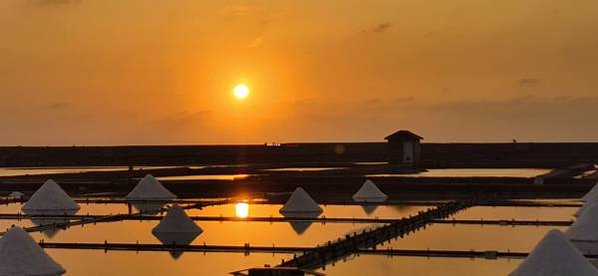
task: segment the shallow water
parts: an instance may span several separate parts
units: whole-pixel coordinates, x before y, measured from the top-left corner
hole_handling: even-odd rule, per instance
[[[428,275],[432,276],[459,275],[476,275],[503,276],[515,269],[522,260],[518,259],[503,259],[493,260],[479,259],[437,258],[411,257],[393,257],[373,255],[360,255],[345,262],[341,261],[336,263],[334,266],[330,265],[324,270],[321,269],[317,271],[332,275],[358,276],[365,275],[388,275],[417,276]]]
[[[86,275],[90,276],[113,275],[226,275],[230,272],[253,267],[261,267],[265,264],[278,264],[283,259],[288,259],[291,255],[285,254],[253,253],[245,257],[243,253],[206,253],[186,252],[176,259],[171,256],[169,252],[152,252],[110,251],[106,253],[100,250],[76,250],[46,249],[53,259],[62,265],[67,271],[66,275]]]
[[[452,216],[451,219],[464,220],[478,220],[482,219],[487,220],[510,220],[514,219],[519,220],[569,220],[574,219],[572,215],[579,209],[575,207],[495,207],[479,206],[477,207],[473,207],[458,213]]]
[[[70,250],[48,249],[47,252],[67,269],[67,275],[104,275],[117,272],[121,275],[225,275],[229,272],[252,267],[260,267],[266,264],[277,264],[283,259],[289,259],[290,254],[253,253],[248,256],[238,253],[210,253],[186,252],[176,260],[167,252],[132,252],[92,250]],[[373,223],[304,223],[294,228],[290,222],[196,221],[204,231],[191,244],[225,245],[282,246],[311,247],[341,238],[346,234],[382,225]],[[400,239],[396,239],[376,247],[382,249],[482,250],[492,250],[529,252],[551,227],[444,224],[434,224]],[[376,255],[349,256],[347,261],[329,265],[322,271],[330,275],[379,275],[505,275],[514,269],[521,260],[498,260],[449,258],[391,257]],[[43,239],[48,242],[94,242],[161,243],[150,231],[160,222],[131,220],[73,227],[47,233],[31,233],[35,240]],[[474,207],[454,215],[455,219],[482,219],[568,220],[577,208],[541,207]],[[382,205],[367,213],[360,205],[323,205],[323,216],[353,218],[398,218],[412,215],[431,206],[402,206]],[[244,217],[245,213],[240,214],[236,204],[227,204],[186,211],[191,216],[207,216]],[[81,204],[80,214],[106,214],[127,213],[126,204]],[[257,204],[247,204],[246,215],[250,217],[281,217],[278,211],[282,205]],[[13,224],[24,226],[33,226],[29,219],[21,220],[0,220],[0,230]],[[0,205],[0,213],[14,213],[20,210],[21,204]],[[568,227],[556,227],[564,231]]]
[[[482,169],[472,168],[470,169],[431,169],[425,172],[409,174],[379,174],[367,175],[367,177],[533,177],[550,172],[550,170],[546,169],[524,168],[523,169],[515,168]]]
[[[254,175],[246,174],[223,174],[221,175],[191,175],[177,176],[173,176],[157,177],[158,180],[230,180],[241,179],[246,178]]]
[[[272,172],[311,172],[328,171],[339,170],[350,169],[346,167],[288,167],[286,168],[262,169],[264,170],[261,171]]]
[[[389,219],[406,217],[415,214],[419,211],[432,207],[433,206],[417,206],[395,205],[368,205],[364,206],[358,205],[320,205],[323,210],[322,216],[330,218],[384,218]],[[189,215],[198,216],[222,216],[226,217],[237,216],[236,204],[226,204],[207,207],[200,210],[194,209],[188,211]],[[282,205],[272,204],[248,204],[249,217],[283,217],[279,212]]]
[[[89,172],[123,171],[128,170],[128,166],[85,166],[81,167],[4,167],[0,168],[0,176],[8,176],[31,175],[54,174],[76,173]],[[143,170],[162,169],[177,168],[180,166],[135,166],[133,170]]]
[[[477,250],[484,251],[489,250],[506,251],[529,252],[544,235],[550,230],[554,228],[565,231],[568,227],[534,226],[517,226],[471,225],[433,224],[425,229],[421,229],[414,233],[409,234],[402,239],[394,240],[378,248],[409,249],[453,250]]]

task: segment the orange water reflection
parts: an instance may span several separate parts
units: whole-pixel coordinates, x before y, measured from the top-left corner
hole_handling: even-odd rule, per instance
[[[249,205],[248,203],[240,202],[235,205],[235,215],[240,218],[247,218],[249,215]]]
[[[207,253],[187,252],[175,260],[168,252],[127,252],[84,250],[66,250],[48,249],[48,253],[67,269],[67,275],[104,275],[118,271],[118,275],[225,275],[230,271],[268,264],[277,264],[289,254],[251,254],[247,256],[237,253]],[[529,251],[551,227],[524,227],[435,224],[400,239],[379,246],[379,248],[412,249],[475,250]],[[240,221],[232,222],[196,221],[205,230],[192,244],[229,245],[241,246],[247,243],[253,246],[314,246],[363,229],[378,226],[370,223],[313,223],[299,236],[289,222],[262,222]],[[505,275],[518,264],[520,260],[477,260],[444,258],[416,258],[361,255],[328,267],[323,271],[329,275],[363,275],[363,270],[372,275],[459,275],[466,274]],[[49,237],[41,233],[32,233],[33,239],[57,242],[96,242],[155,243],[161,242],[150,232],[160,221],[144,221],[131,220],[73,227],[62,230]],[[502,207],[475,207],[455,215],[460,219],[534,219],[567,220],[573,208],[524,208]],[[209,207],[202,210],[186,210],[189,215],[211,216],[264,217],[277,215],[281,205],[258,205],[242,202],[235,204]],[[409,215],[428,207],[398,206],[378,206],[370,216],[359,205],[343,206],[322,206],[326,217],[367,217],[396,218]],[[96,213],[122,212],[125,208],[123,204],[107,205],[82,204],[85,209]],[[7,227],[13,224],[31,227],[31,220],[0,220],[0,226]],[[19,212],[19,204],[0,206],[1,213]]]

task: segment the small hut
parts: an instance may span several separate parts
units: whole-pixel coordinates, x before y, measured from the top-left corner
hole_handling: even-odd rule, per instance
[[[422,137],[407,130],[400,130],[384,138],[388,142],[390,153],[390,157],[389,159],[390,163],[415,168],[419,167],[421,160],[421,143]]]

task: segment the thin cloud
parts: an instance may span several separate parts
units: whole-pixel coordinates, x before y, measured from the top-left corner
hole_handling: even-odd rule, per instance
[[[539,86],[542,82],[542,80],[538,78],[521,78],[516,81],[516,85],[520,87],[534,87]]]
[[[81,2],[81,0],[37,0],[35,3],[39,6],[49,6],[62,5],[77,4]]]
[[[248,46],[250,48],[256,48],[260,46],[263,42],[264,38],[263,36],[258,36],[260,37],[256,37]]]
[[[246,16],[251,14],[259,10],[258,8],[253,6],[247,5],[228,5],[223,8],[221,13],[224,15],[229,16]]]
[[[383,22],[366,31],[366,32],[373,33],[381,33],[386,31],[391,28],[391,23],[389,22]]]
[[[69,103],[65,102],[55,102],[57,103],[53,103],[46,106],[47,109],[56,110],[60,110],[69,108],[71,105]]]

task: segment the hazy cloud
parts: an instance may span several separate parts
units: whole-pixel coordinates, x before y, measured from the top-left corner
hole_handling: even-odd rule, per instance
[[[250,48],[255,48],[260,46],[263,42],[264,38],[263,36],[258,36],[260,37],[256,37],[248,46]]]
[[[542,82],[542,80],[538,78],[521,78],[516,81],[516,85],[522,87],[532,87],[539,86]]]
[[[382,23],[381,23],[368,30],[367,31],[367,32],[374,33],[381,33],[386,31],[391,27],[391,23],[389,22],[384,22]]]
[[[77,4],[81,2],[81,0],[37,0],[35,3],[40,6],[62,5],[75,4]]]
[[[46,106],[47,109],[55,110],[64,109],[65,109],[71,106],[70,105],[68,102],[55,102],[57,103],[53,103]]]
[[[228,16],[245,16],[255,12],[259,10],[257,7],[248,5],[242,5],[238,4],[240,5],[229,5],[225,6],[222,10],[222,14]]]

